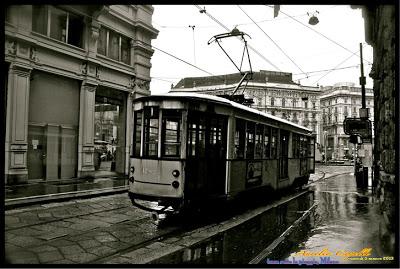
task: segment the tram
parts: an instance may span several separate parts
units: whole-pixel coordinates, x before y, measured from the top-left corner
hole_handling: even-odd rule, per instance
[[[294,186],[301,186],[307,183],[310,175],[315,170],[315,139],[310,129],[217,96],[192,93],[169,93],[162,95],[152,95],[136,99],[133,104],[133,147],[130,162],[129,185],[129,196],[135,206],[151,211],[162,212],[178,212],[184,208],[210,201],[228,201],[253,190],[264,189],[274,192]]]

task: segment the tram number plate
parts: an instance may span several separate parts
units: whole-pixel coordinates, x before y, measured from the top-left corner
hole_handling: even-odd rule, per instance
[[[246,187],[256,186],[261,184],[262,180],[262,162],[260,161],[249,161],[247,162],[246,181]]]

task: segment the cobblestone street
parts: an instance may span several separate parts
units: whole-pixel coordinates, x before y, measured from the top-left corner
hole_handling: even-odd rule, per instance
[[[149,213],[132,207],[131,203],[126,194],[120,194],[111,196],[36,206],[19,209],[10,210],[5,213],[5,238],[6,258],[9,263],[84,263],[93,262],[103,256],[112,254],[133,245],[161,235],[169,230],[158,231],[151,221]]]
[[[175,226],[161,228],[157,227],[151,219],[151,214],[132,206],[127,193],[86,199],[78,199],[65,202],[55,202],[46,204],[29,206],[5,211],[5,246],[7,262],[20,264],[71,263],[95,263],[102,258],[134,248],[143,243],[179,229],[179,227]],[[339,173],[348,172],[350,167],[329,167],[319,166],[309,181],[315,181],[334,172]]]

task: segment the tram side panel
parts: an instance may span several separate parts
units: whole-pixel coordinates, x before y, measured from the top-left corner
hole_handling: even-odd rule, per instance
[[[135,170],[133,174],[134,178],[134,184],[131,184],[130,191],[133,193],[150,197],[183,198],[184,178],[182,171],[184,171],[184,167],[183,163],[179,161],[144,159],[131,158],[131,167],[133,166]]]

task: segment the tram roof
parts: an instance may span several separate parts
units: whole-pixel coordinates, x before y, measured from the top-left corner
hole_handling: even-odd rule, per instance
[[[146,99],[151,99],[152,97],[163,98],[169,98],[192,99],[201,99],[207,101],[212,101],[216,103],[219,103],[230,106],[256,114],[260,115],[264,117],[272,119],[298,128],[312,133],[312,130],[305,127],[286,120],[258,110],[235,102],[224,98],[212,95],[195,93],[181,92],[174,92],[172,93],[160,94],[156,94],[144,97],[141,97],[135,100]]]

